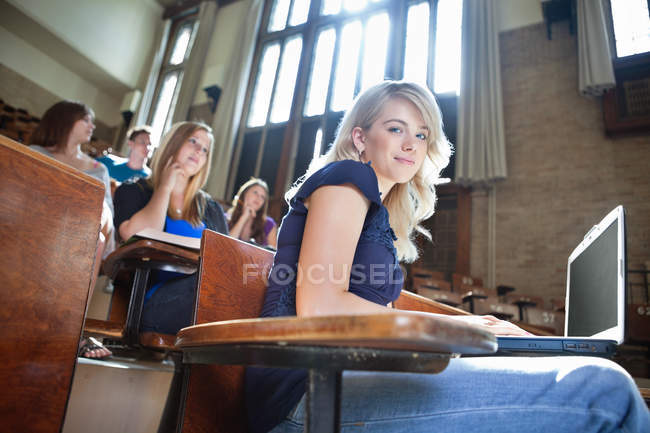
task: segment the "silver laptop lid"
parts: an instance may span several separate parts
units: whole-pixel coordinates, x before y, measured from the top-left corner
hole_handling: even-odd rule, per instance
[[[594,337],[614,340],[620,344],[624,341],[625,319],[626,262],[625,257],[625,229],[624,210],[622,206],[618,206],[589,231],[582,241],[569,256],[567,271],[565,337]]]

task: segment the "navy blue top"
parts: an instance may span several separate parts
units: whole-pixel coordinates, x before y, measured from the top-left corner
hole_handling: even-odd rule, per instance
[[[198,227],[194,227],[189,221],[181,219],[173,219],[166,215],[164,227],[165,232],[182,236],[197,238],[201,238],[202,234],[206,227],[205,223],[201,222]],[[182,273],[169,271],[160,270],[156,272],[154,280],[156,283],[145,292],[144,302],[146,303],[163,284],[172,279],[184,276]]]
[[[348,159],[328,164],[307,179],[290,202],[290,207],[281,224],[278,237],[278,245],[270,275],[261,317],[296,316],[295,300],[297,264],[308,210],[303,203],[318,187],[325,185],[354,184],[371,202],[354,256],[348,291],[374,303],[385,305],[398,299],[403,281],[403,274],[399,266],[394,245],[395,235],[389,224],[388,210],[382,204],[376,174],[370,165]],[[246,399],[249,427],[251,433],[265,433],[283,421],[304,394],[307,375],[306,370],[298,370],[248,367],[246,371]]]

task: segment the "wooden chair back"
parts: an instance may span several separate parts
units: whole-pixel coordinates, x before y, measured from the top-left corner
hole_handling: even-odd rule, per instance
[[[410,269],[410,276],[412,277],[427,278],[431,278],[439,280],[445,280],[445,276],[444,272],[431,270],[427,268],[415,266],[412,265]]]
[[[473,286],[482,287],[483,283],[482,279],[458,273],[453,273],[452,278],[453,292],[460,292],[463,290],[463,286]]]
[[[56,432],[61,430],[75,366],[77,353],[89,292],[95,258],[104,193],[103,184],[95,179],[0,135],[0,238],[3,242],[0,257],[0,295],[2,299],[0,345],[3,360],[0,364],[0,380],[5,390],[0,395],[0,416],[4,431]]]
[[[262,309],[267,282],[266,277],[272,264],[273,256],[272,252],[205,229],[202,239],[197,296],[194,324],[258,317]],[[190,373],[184,405],[184,412],[190,415],[181,420],[183,433],[208,431],[228,433],[246,433],[246,421],[244,403],[244,366],[193,365],[189,367]]]
[[[263,304],[267,283],[267,276],[273,262],[273,254],[269,251],[206,229],[203,234],[199,270],[199,283],[194,324],[259,317]],[[182,414],[179,427],[183,433],[213,432],[218,433],[246,433],[246,416],[244,404],[244,366],[194,365],[189,366],[185,381],[185,395],[181,397]],[[399,309],[455,315],[468,313],[464,311],[402,290],[402,294],[393,305]]]

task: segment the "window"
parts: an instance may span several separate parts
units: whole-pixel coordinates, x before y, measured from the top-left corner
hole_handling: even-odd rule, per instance
[[[646,53],[650,51],[650,21],[649,4],[648,0],[610,0],[612,13],[612,19],[614,31],[616,56],[620,58],[636,54]]]
[[[162,135],[169,129],[178,93],[183,78],[183,74],[194,40],[198,22],[196,13],[178,18],[173,21],[166,50],[158,78],[152,106],[149,116],[148,122],[152,127],[152,142],[158,144]]]
[[[385,79],[406,79],[426,84],[438,94],[454,98],[458,94],[460,71],[460,45],[462,0],[268,0],[266,4],[243,112],[228,190],[229,195],[251,176],[261,177],[268,182],[272,195],[279,195],[304,172],[313,157],[323,153],[331,142],[343,113],[360,91]],[[274,192],[276,185],[283,190]]]

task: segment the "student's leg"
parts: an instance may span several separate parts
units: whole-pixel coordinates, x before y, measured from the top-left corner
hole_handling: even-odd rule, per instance
[[[192,317],[195,301],[195,295],[198,279],[198,272],[187,276],[165,282],[156,291],[148,301],[144,305],[141,323],[141,331],[147,331],[168,334],[175,334],[182,328],[191,325]]]
[[[342,432],[414,433],[425,432],[605,432],[650,432],[650,418],[647,408],[629,375],[617,365],[607,360],[583,357],[522,358],[521,357],[454,358],[446,370],[436,375],[398,373],[346,372],[343,377]],[[287,419],[272,432],[297,432],[303,429],[305,397]]]

